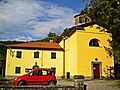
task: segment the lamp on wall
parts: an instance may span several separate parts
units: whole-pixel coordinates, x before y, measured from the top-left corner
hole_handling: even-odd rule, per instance
[[[40,50],[36,49],[37,52],[40,52],[38,51]]]

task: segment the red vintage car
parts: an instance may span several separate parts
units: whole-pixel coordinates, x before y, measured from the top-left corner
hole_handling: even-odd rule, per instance
[[[19,86],[22,85],[48,85],[46,84],[51,85],[56,85],[57,81],[55,75],[55,71],[53,69],[45,68],[38,68],[30,72],[29,73],[22,76],[18,76],[18,77],[14,79],[14,82],[13,80],[14,85],[18,86],[19,84]]]

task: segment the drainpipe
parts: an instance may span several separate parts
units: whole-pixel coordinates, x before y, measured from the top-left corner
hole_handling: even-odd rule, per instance
[[[63,38],[63,50],[64,48],[63,57],[63,76],[65,79],[65,38]]]

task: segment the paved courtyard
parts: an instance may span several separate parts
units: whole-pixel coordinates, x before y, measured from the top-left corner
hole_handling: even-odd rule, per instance
[[[119,82],[118,81],[112,80],[91,80],[89,81],[85,81],[85,82],[87,85],[87,90],[120,90],[120,87],[119,89],[117,85],[115,85]],[[69,85],[73,86],[74,84],[74,82],[70,81],[65,81],[61,80],[59,81],[58,79],[58,85]]]
[[[117,84],[116,86],[117,82],[118,81],[108,80],[93,80],[91,81],[85,81],[85,82],[87,85],[87,90],[120,90],[120,88],[118,88]]]

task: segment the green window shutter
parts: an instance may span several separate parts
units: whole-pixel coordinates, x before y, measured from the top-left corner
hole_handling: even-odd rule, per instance
[[[51,54],[51,59],[56,59],[56,54],[57,53],[53,52]]]
[[[39,58],[39,52],[34,52],[34,58]]]

